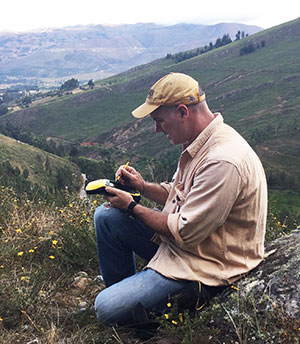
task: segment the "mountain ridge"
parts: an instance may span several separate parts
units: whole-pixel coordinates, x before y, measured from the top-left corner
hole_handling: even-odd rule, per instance
[[[214,25],[180,24],[168,26],[158,25],[151,23],[142,24],[108,26],[101,25],[74,27],[62,29],[53,29],[40,32],[10,33],[0,33],[0,72],[0,84],[19,81],[33,82],[52,80],[62,80],[74,75],[81,79],[93,78],[98,79],[112,75],[138,65],[150,62],[167,54],[202,46],[221,37],[225,34],[229,34],[233,39],[237,31],[244,31],[247,35],[260,31],[259,27],[242,24],[230,23],[222,23]]]
[[[0,123],[4,126],[8,123],[36,133],[62,140],[72,140],[79,148],[80,154],[100,160],[109,157],[120,163],[129,158],[134,163],[141,164],[152,157],[159,159],[175,149],[163,135],[153,133],[153,124],[150,118],[136,122],[131,115],[131,111],[144,101],[150,86],[162,76],[172,71],[187,73],[197,79],[207,95],[208,103],[213,112],[221,112],[226,122],[239,131],[260,155],[273,186],[281,188],[283,184],[295,187],[300,186],[300,143],[297,139],[300,131],[300,107],[299,62],[297,58],[300,53],[299,35],[300,19],[298,19],[255,34],[244,39],[178,63],[171,59],[162,58],[111,77],[96,84],[97,88],[74,95],[65,96],[56,101],[43,105],[38,105],[24,110],[1,116]],[[243,47],[252,42],[257,48],[251,53],[241,56],[240,51]],[[82,146],[85,141],[88,145]]]

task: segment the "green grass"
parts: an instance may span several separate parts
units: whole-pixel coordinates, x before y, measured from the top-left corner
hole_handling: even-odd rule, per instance
[[[18,168],[21,176],[23,175],[25,170],[28,171],[28,177],[25,178],[33,185],[38,185],[40,189],[47,191],[51,189],[54,190],[57,182],[57,174],[59,170],[64,171],[69,180],[66,185],[80,187],[80,171],[78,167],[66,159],[62,158],[29,145],[15,140],[0,134],[0,163],[4,165],[7,161],[13,169]],[[1,179],[5,178],[6,181],[9,185],[9,178],[13,183],[19,176],[13,173],[11,175],[9,171],[1,170],[2,175]]]
[[[47,204],[41,200],[33,202],[25,197],[19,197],[13,189],[0,185],[0,344],[28,343],[35,340],[42,343],[68,342],[81,344],[92,343],[102,344],[117,343],[137,344],[142,343],[133,332],[127,329],[107,327],[97,322],[93,308],[95,297],[104,287],[103,283],[95,278],[99,275],[97,252],[93,222],[93,215],[96,207],[104,200],[97,195],[86,200],[80,200],[77,195],[68,194],[64,205],[57,206]],[[272,343],[272,338],[281,338],[283,343],[291,343],[296,338],[300,320],[289,319],[277,308],[262,315],[256,309],[261,302],[242,295],[235,290],[228,298],[235,329],[224,308],[229,306],[227,302],[223,307],[218,299],[208,307],[194,315],[179,314],[174,301],[166,314],[155,319],[161,324],[158,332],[148,343],[156,343],[162,339],[169,343],[177,344],[218,343],[230,344],[236,342],[243,344],[238,338],[243,332],[249,343]],[[288,233],[295,228],[296,224],[289,224],[280,220],[274,208],[269,208],[267,236],[272,240]],[[288,200],[293,200],[294,205],[300,206],[300,195],[280,192],[270,195],[270,202],[288,206]],[[138,260],[139,269],[143,267],[142,262]]]

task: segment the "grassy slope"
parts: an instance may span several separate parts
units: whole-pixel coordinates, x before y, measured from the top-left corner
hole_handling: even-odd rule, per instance
[[[199,80],[202,87],[207,94],[208,103],[213,111],[221,111],[226,121],[244,135],[257,150],[267,168],[278,170],[284,170],[297,177],[300,166],[299,150],[300,142],[296,139],[300,129],[300,99],[299,66],[300,42],[299,37],[300,19],[264,31],[245,39],[175,65],[173,60],[162,59],[113,77],[100,83],[96,89],[82,94],[66,97],[46,105],[41,105],[2,117],[20,124],[37,133],[72,140],[98,140],[100,144],[105,144],[131,155],[153,155],[170,148],[162,136],[153,134],[151,121],[145,120],[130,130],[130,125],[135,122],[129,113],[144,100],[150,86],[161,76],[171,71],[178,71],[187,73]],[[240,56],[239,51],[249,39],[259,44],[263,39],[267,45],[248,55]],[[101,151],[92,153],[94,157],[101,156]],[[117,131],[117,135],[112,135]]]
[[[12,167],[19,167],[21,175],[26,168],[29,172],[28,179],[32,182],[38,184],[44,188],[53,187],[54,178],[58,169],[70,169],[74,176],[79,182],[80,176],[80,172],[78,167],[64,159],[31,146],[20,142],[0,134],[0,163],[8,160]]]

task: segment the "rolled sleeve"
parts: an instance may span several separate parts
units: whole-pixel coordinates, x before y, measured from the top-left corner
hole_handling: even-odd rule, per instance
[[[169,214],[167,224],[169,229],[176,241],[179,246],[182,246],[184,243],[179,233],[178,226],[180,215],[180,213],[177,213],[173,214]]]
[[[168,194],[170,193],[171,185],[171,183],[167,182],[163,182],[159,184],[166,190]]]
[[[242,179],[235,165],[227,161],[209,161],[197,171],[190,191],[187,195],[184,203],[179,210],[179,212],[174,214],[169,214],[168,219],[168,226],[174,237],[178,245],[182,247],[187,246],[193,247],[199,244],[207,238],[211,233],[222,225],[225,221],[242,188]]]

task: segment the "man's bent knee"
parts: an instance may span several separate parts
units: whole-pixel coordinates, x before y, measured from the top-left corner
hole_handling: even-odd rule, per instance
[[[98,319],[102,324],[111,325],[124,325],[128,324],[132,322],[132,310],[130,306],[125,304],[121,302],[116,301],[116,298],[110,296],[109,293],[105,293],[106,289],[99,293],[95,300],[94,308],[95,308],[96,315]]]

